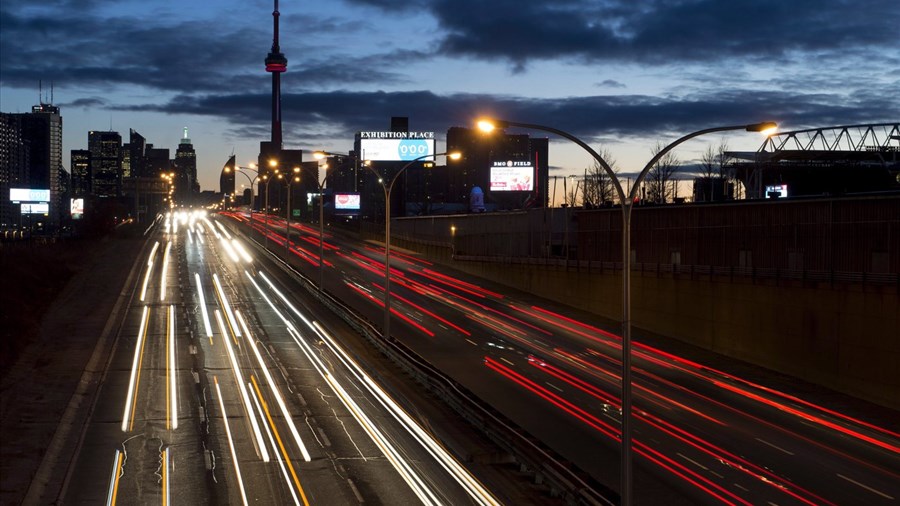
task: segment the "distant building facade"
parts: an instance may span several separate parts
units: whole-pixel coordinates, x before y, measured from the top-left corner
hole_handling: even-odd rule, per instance
[[[122,162],[122,139],[120,133],[113,131],[90,131],[88,138],[88,149],[90,153],[90,167],[92,195],[101,198],[118,198],[122,196],[122,181],[123,177]]]

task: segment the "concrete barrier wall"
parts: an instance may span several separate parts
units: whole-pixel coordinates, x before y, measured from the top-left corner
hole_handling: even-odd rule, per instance
[[[815,282],[793,279],[740,277],[635,271],[632,276],[632,317],[635,328],[674,338],[721,354],[739,359],[896,409],[900,409],[900,293],[896,284],[880,284]],[[614,321],[621,320],[621,272],[614,270],[599,272],[562,266],[495,261],[452,259],[447,245],[394,238],[394,245],[422,252],[428,258],[468,273],[590,312]]]

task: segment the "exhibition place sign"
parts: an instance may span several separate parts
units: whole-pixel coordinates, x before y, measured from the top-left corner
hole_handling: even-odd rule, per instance
[[[391,132],[378,131],[374,132],[359,132],[360,139],[434,139],[434,132]]]

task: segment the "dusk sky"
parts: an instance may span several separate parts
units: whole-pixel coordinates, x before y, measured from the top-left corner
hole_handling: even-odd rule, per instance
[[[607,149],[624,173],[640,170],[658,140],[665,144],[686,133],[707,127],[775,120],[782,130],[892,121],[900,117],[900,2],[893,0],[708,0],[672,1],[562,0],[543,2],[516,0],[361,0],[307,1],[281,0],[281,48],[290,63],[282,78],[284,147],[347,152],[357,130],[389,130],[391,116],[408,116],[411,130],[436,131],[439,150],[449,126],[470,126],[482,114],[552,126],[576,134],[598,150]],[[0,5],[0,111],[27,112],[39,100],[38,83],[42,80],[47,101],[51,81],[64,121],[64,166],[69,169],[69,150],[87,148],[87,131],[115,129],[126,139],[132,127],[157,146],[175,150],[185,126],[197,152],[201,188],[218,190],[218,173],[233,151],[243,166],[257,159],[259,141],[269,139],[271,79],[262,63],[272,44],[272,0],[181,1],[155,0],[4,0]],[[561,138],[550,143],[551,175],[580,174],[590,162],[588,155]],[[676,152],[683,162],[695,161],[706,147],[724,139],[710,135]],[[758,135],[744,132],[724,138],[733,150],[756,150],[763,141]]]

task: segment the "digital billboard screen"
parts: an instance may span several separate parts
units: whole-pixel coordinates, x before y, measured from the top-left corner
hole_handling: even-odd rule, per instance
[[[50,189],[34,189],[12,188],[10,190],[10,201],[15,202],[50,202]]]
[[[342,211],[358,211],[360,208],[360,194],[335,194],[334,196],[335,210]]]
[[[73,219],[79,219],[83,217],[84,211],[84,198],[72,198],[70,206],[70,212]]]
[[[788,191],[788,185],[784,184],[780,185],[766,185],[766,198],[786,198],[789,196]]]
[[[21,206],[21,214],[49,214],[49,203],[33,203],[29,204],[23,203]]]
[[[374,139],[360,139],[360,148],[363,159],[373,161],[411,161],[421,157],[421,161],[432,161],[435,153],[435,139],[390,139],[374,138]]]
[[[529,192],[534,190],[534,167],[528,162],[495,162],[490,171],[490,191],[516,191]]]

